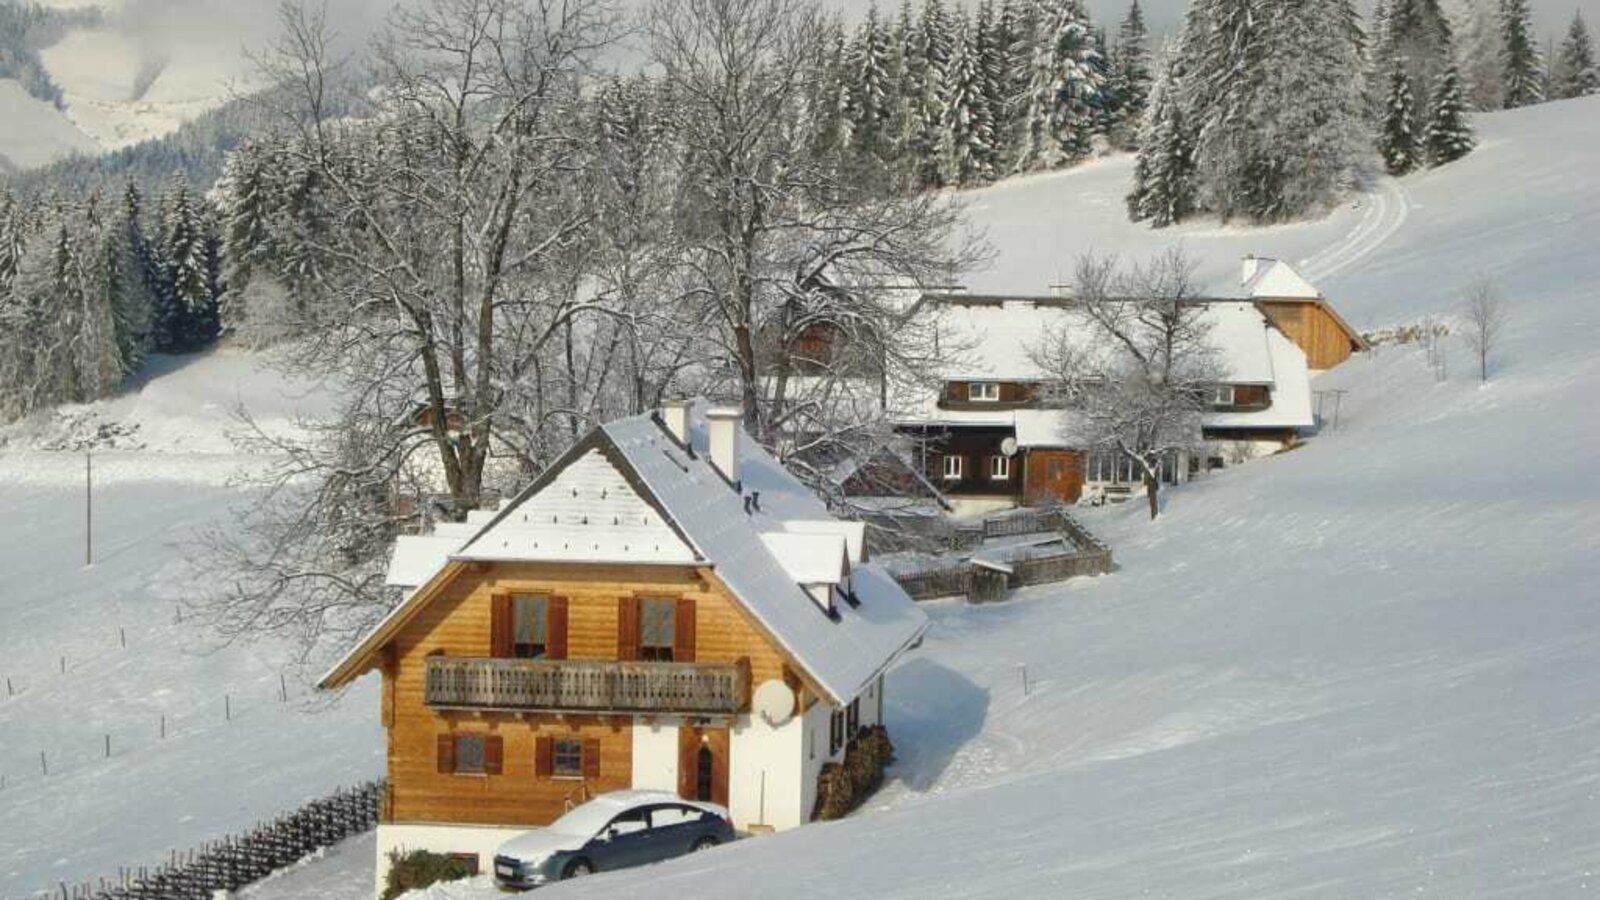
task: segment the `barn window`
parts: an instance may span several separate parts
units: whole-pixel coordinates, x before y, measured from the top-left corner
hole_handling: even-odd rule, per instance
[[[640,657],[643,661],[673,662],[676,631],[676,601],[669,599],[645,599],[640,602]]]
[[[455,740],[455,774],[486,774],[485,755],[485,738],[481,735],[456,735]]]
[[[548,601],[546,597],[518,596],[513,600],[514,618],[514,634],[513,655],[518,658],[538,658],[546,655],[548,636]]]
[[[945,480],[960,480],[963,476],[963,457],[956,455],[946,455],[943,459],[943,476]]]
[[[1212,395],[1210,399],[1210,405],[1217,407],[1230,407],[1235,405],[1235,387],[1231,385],[1215,385],[1212,390]]]
[[[968,401],[983,402],[998,402],[1000,398],[1000,384],[995,382],[973,382],[968,385]]]
[[[832,756],[837,754],[843,746],[845,738],[845,711],[835,709],[832,714],[830,721],[830,734],[829,755]]]
[[[1011,459],[1003,455],[996,455],[991,457],[990,475],[991,480],[1000,481],[1009,480],[1011,476]]]
[[[582,778],[584,773],[583,762],[583,741],[579,739],[560,738],[553,741],[552,766],[553,777],[570,778]]]
[[[858,698],[850,703],[847,709],[847,716],[846,729],[847,737],[855,735],[858,731],[860,726],[860,699]]]

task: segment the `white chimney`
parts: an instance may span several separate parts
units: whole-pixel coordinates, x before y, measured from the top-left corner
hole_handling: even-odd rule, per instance
[[[661,410],[661,419],[667,431],[682,445],[687,446],[689,441],[689,415],[690,403],[685,400],[668,400],[663,403]]]
[[[709,440],[708,450],[711,462],[727,480],[737,485],[740,479],[739,466],[739,444],[742,427],[742,411],[736,408],[711,408],[707,413]]]
[[[1241,280],[1241,285],[1248,284],[1251,279],[1256,275],[1262,261],[1252,254],[1244,256],[1243,260]]]

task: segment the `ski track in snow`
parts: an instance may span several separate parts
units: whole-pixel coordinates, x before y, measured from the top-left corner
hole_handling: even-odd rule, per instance
[[[1319,283],[1344,270],[1381,247],[1403,226],[1409,216],[1410,199],[1402,184],[1397,179],[1386,176],[1379,180],[1374,191],[1365,195],[1368,205],[1361,219],[1345,237],[1302,261],[1298,267],[1302,275],[1313,284]]]

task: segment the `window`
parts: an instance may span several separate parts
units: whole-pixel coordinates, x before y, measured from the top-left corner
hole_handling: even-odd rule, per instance
[[[1011,459],[1003,455],[996,455],[991,457],[990,476],[991,480],[998,481],[1010,480],[1011,474]]]
[[[612,820],[607,827],[607,831],[612,839],[643,832],[649,829],[648,812],[642,809],[636,809],[623,813]]]
[[[832,756],[837,754],[843,746],[845,737],[845,714],[843,710],[833,710],[830,721],[830,744],[829,755]]]
[[[1218,407],[1230,407],[1236,405],[1234,385],[1215,385],[1212,390],[1212,395],[1210,399],[1210,405]]]
[[[548,600],[544,597],[518,596],[513,598],[514,628],[513,656],[519,658],[538,658],[546,655],[548,635]]]
[[[995,382],[973,382],[968,384],[968,400],[976,402],[998,402],[1000,398],[1000,384]]]
[[[846,725],[847,733],[847,737],[853,736],[859,731],[860,723],[860,699],[858,698],[850,703],[847,709],[847,721]]]
[[[700,810],[678,805],[663,805],[649,809],[650,822],[651,828],[664,828],[700,822],[706,815]]]
[[[483,735],[455,735],[454,774],[486,774],[485,739]]]
[[[946,455],[943,459],[943,476],[945,480],[960,480],[963,476],[963,457],[956,455]]]
[[[676,601],[669,599],[645,599],[640,602],[640,659],[647,661],[673,662],[676,631]]]
[[[552,776],[559,778],[583,778],[583,743],[580,739],[570,738],[559,738],[554,740],[552,752]]]

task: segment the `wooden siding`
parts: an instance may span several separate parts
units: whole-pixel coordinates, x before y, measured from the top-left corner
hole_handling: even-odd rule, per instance
[[[990,478],[991,458],[1002,455],[1000,446],[1005,439],[1014,436],[1014,429],[1008,428],[950,430],[932,439],[926,453],[927,467],[924,475],[946,495],[986,495],[1021,496],[1023,459],[1020,453],[1010,458],[1009,478],[1001,479]],[[958,480],[946,479],[943,474],[944,459],[952,454],[963,458],[962,477]]]
[[[1022,464],[1025,471],[1024,502],[1030,505],[1046,504],[1052,502],[1075,503],[1081,497],[1084,480],[1084,462],[1082,454],[1076,451],[1041,449],[1027,450]]]
[[[620,599],[632,597],[682,598],[695,607],[695,661],[731,664],[749,658],[752,685],[784,677],[786,659],[708,573],[692,567],[482,563],[461,573],[394,638],[392,667],[385,666],[385,696],[393,711],[388,743],[392,822],[545,825],[585,797],[630,786],[632,774],[631,717],[438,711],[425,704],[427,658],[431,655],[486,657],[490,655],[492,596],[503,593],[540,593],[568,598],[568,659],[616,661]],[[503,737],[504,771],[492,777],[437,773],[438,736],[453,732],[496,734]],[[534,776],[536,737],[565,736],[600,742],[600,775],[593,779],[553,779]]]
[[[938,403],[940,408],[955,410],[1011,410],[1038,406],[1041,389],[1038,384],[1012,381],[985,382],[965,381],[951,381],[944,384]],[[999,383],[999,399],[991,401],[985,400],[971,400],[969,387],[974,383]]]
[[[1316,302],[1285,300],[1258,301],[1258,306],[1269,320],[1293,342],[1305,352],[1309,368],[1313,370],[1331,369],[1345,361],[1352,355],[1355,347],[1350,335],[1327,310]]]

